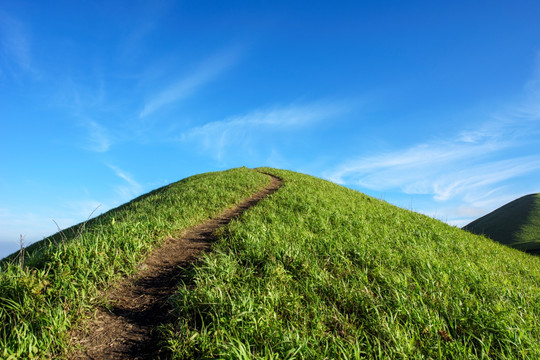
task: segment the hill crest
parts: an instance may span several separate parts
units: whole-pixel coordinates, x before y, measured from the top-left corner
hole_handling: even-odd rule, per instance
[[[488,357],[505,359],[540,358],[540,335],[536,330],[540,321],[540,259],[520,252],[418,213],[400,208],[358,192],[315,177],[284,170],[265,168],[258,170],[282,178],[283,187],[216,232],[212,248],[188,268],[175,294],[167,300],[174,305],[171,322],[157,329],[161,333],[163,347],[175,359],[206,358],[350,358],[428,358],[479,359]],[[242,168],[194,176],[153,192],[100,216],[69,238],[53,238],[29,252],[24,264],[4,262],[0,276],[0,358],[58,358],[69,350],[70,330],[77,326],[99,306],[115,307],[99,296],[99,291],[137,270],[138,264],[166,237],[188,229],[267,185],[269,177],[253,170]]]
[[[462,228],[465,230],[480,235],[482,235],[508,246],[534,254],[540,254],[540,194],[535,193],[526,195],[512,201],[477,219]]]

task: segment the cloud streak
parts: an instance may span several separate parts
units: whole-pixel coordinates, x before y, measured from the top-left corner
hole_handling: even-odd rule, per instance
[[[510,189],[506,187],[509,180],[528,174],[540,171],[540,152],[537,146],[540,133],[540,109],[537,105],[540,97],[529,97],[523,103],[494,115],[486,122],[474,129],[465,130],[448,140],[433,140],[401,149],[378,154],[361,156],[344,162],[324,174],[327,179],[345,185],[357,186],[376,191],[395,191],[402,194],[425,195],[440,203],[453,204],[454,208],[447,210],[458,216],[485,213],[486,207],[495,205],[492,199],[507,202],[526,189]]]
[[[125,184],[117,187],[116,190],[117,194],[121,197],[122,200],[126,200],[131,199],[140,194],[143,189],[142,185],[135,181],[131,175],[119,168],[113,165],[109,164],[107,166],[120,178],[125,181]]]
[[[457,139],[458,140],[427,143],[416,145],[410,148],[376,155],[361,157],[343,164],[326,174],[326,177],[337,183],[344,184],[351,183],[371,189],[378,190],[390,188],[400,188],[407,193],[427,193],[435,189],[428,190],[429,186],[426,179],[444,175],[450,163],[455,166],[459,164],[464,165],[471,162],[471,153],[478,159],[490,153],[503,149],[509,145],[490,139],[472,143]],[[435,196],[439,195],[435,191]]]
[[[0,48],[5,58],[9,59],[15,66],[24,71],[29,72],[33,72],[31,57],[31,51],[29,42],[27,32],[23,23],[17,19],[1,10],[0,11]],[[5,68],[8,64],[4,64]]]
[[[444,201],[466,190],[496,183],[540,168],[540,159],[536,156],[522,156],[498,160],[490,158],[501,150],[520,146],[518,142],[509,142],[496,136],[489,136],[483,135],[481,139],[476,135],[463,135],[453,141],[445,141],[420,144],[409,148],[377,155],[361,157],[343,164],[327,173],[326,177],[335,182],[343,184],[353,184],[376,190],[397,188],[408,194],[432,194],[435,200]],[[476,138],[473,142],[470,137]]]
[[[250,145],[254,139],[264,137],[266,133],[270,131],[285,132],[306,127],[328,118],[336,116],[348,110],[348,104],[315,103],[304,105],[292,105],[284,107],[276,107],[265,109],[259,109],[243,115],[231,117],[221,121],[214,121],[192,129],[182,134],[179,139],[183,142],[197,142],[205,149],[213,153],[218,160],[222,159],[229,148],[233,147],[250,150]]]
[[[240,56],[240,50],[237,48],[231,48],[213,56],[200,64],[194,73],[178,80],[159,92],[148,100],[140,114],[140,118],[144,118],[150,115],[164,107],[187,98],[197,91],[201,87],[217,78],[221,74],[237,62]]]
[[[87,133],[89,143],[86,149],[96,152],[104,152],[108,151],[112,143],[111,137],[109,133],[103,126],[98,123],[94,121],[90,120],[85,125],[88,130],[88,135]]]

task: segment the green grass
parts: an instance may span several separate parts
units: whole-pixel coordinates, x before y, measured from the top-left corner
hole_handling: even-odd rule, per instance
[[[326,181],[293,172],[265,168],[261,169],[284,179],[283,187],[219,231],[219,240],[203,258],[186,271],[190,274],[171,301],[175,306],[176,322],[160,327],[173,358],[278,359],[407,359],[456,358],[539,359],[540,352],[540,259],[416,213],[404,210]],[[24,268],[14,256],[2,261],[0,278],[0,358],[57,358],[66,355],[69,333],[100,300],[99,291],[121,276],[131,273],[142,259],[165,238],[217,214],[267,184],[270,178],[252,170],[242,168],[222,172],[197,175],[148,194],[92,220],[85,225],[76,226],[28,248]]]
[[[99,291],[121,276],[131,273],[148,252],[157,246],[168,236],[177,235],[183,230],[220,213],[269,183],[269,177],[245,168],[216,173],[210,173],[194,176],[154,191],[92,220],[62,232],[29,247],[25,255],[24,267],[20,267],[19,259],[14,255],[3,260],[0,265],[0,359],[57,358],[65,354],[69,339],[69,331],[90,310],[99,303]]]
[[[472,222],[463,228],[477,234],[484,235],[494,240],[517,249],[540,255],[540,194],[530,194],[515,200]]]
[[[302,174],[265,168],[264,170],[284,178],[282,188],[221,230],[213,252],[205,254],[192,270],[189,284],[182,285],[173,299],[178,321],[161,329],[169,338],[167,345],[177,359],[203,358],[246,359],[366,359],[414,359],[540,359],[540,259],[501,245],[483,237],[474,235],[425,216],[395,207],[352,190]]]

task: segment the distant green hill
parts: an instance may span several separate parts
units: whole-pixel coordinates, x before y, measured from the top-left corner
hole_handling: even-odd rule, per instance
[[[280,177],[284,182],[281,188],[217,232],[218,241],[185,274],[176,294],[169,300],[175,307],[174,320],[160,329],[164,338],[163,345],[174,359],[540,359],[540,259],[420,214],[400,208],[350,189],[308,175],[268,168],[258,170]],[[51,238],[27,251],[23,268],[17,258],[10,258],[0,264],[0,358],[60,358],[68,351],[70,329],[102,302],[98,292],[122,276],[133,272],[147,253],[164,239],[219,213],[267,184],[270,177],[254,170],[242,168],[194,176],[140,197],[89,222]]]
[[[479,235],[483,235],[501,243],[520,250],[535,254],[540,254],[540,194],[530,194],[517,199],[466,225],[463,229]]]

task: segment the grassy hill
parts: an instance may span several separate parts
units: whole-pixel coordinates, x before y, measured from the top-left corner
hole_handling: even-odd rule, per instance
[[[536,254],[540,254],[540,194],[530,194],[515,200],[472,222],[464,227],[465,230],[481,235],[484,235],[494,240],[517,249]]]
[[[97,291],[106,287],[121,276],[132,273],[146,254],[161,243],[168,236],[177,235],[189,227],[214,216],[265,186],[269,181],[268,176],[244,168],[222,172],[197,175],[151,192],[106,213],[86,223],[75,226],[29,247],[26,251],[23,268],[15,255],[3,260],[0,266],[0,345],[0,359],[58,358],[65,353],[69,342],[69,330],[78,323],[85,314],[101,302]]]
[[[160,327],[172,358],[287,359],[372,358],[538,359],[540,353],[540,259],[416,213],[399,208],[357,192],[317,178],[288,171],[263,168],[284,180],[283,187],[219,231],[219,239],[194,267],[171,300],[175,305],[175,322]],[[83,313],[99,303],[97,291],[124,274],[132,272],[138,262],[164,238],[215,214],[268,183],[268,176],[243,168],[196,176],[151,193],[93,220],[80,231],[76,227],[31,249],[22,270],[17,261],[3,261],[0,280],[0,358],[58,357],[65,353],[66,331],[80,320]]]

